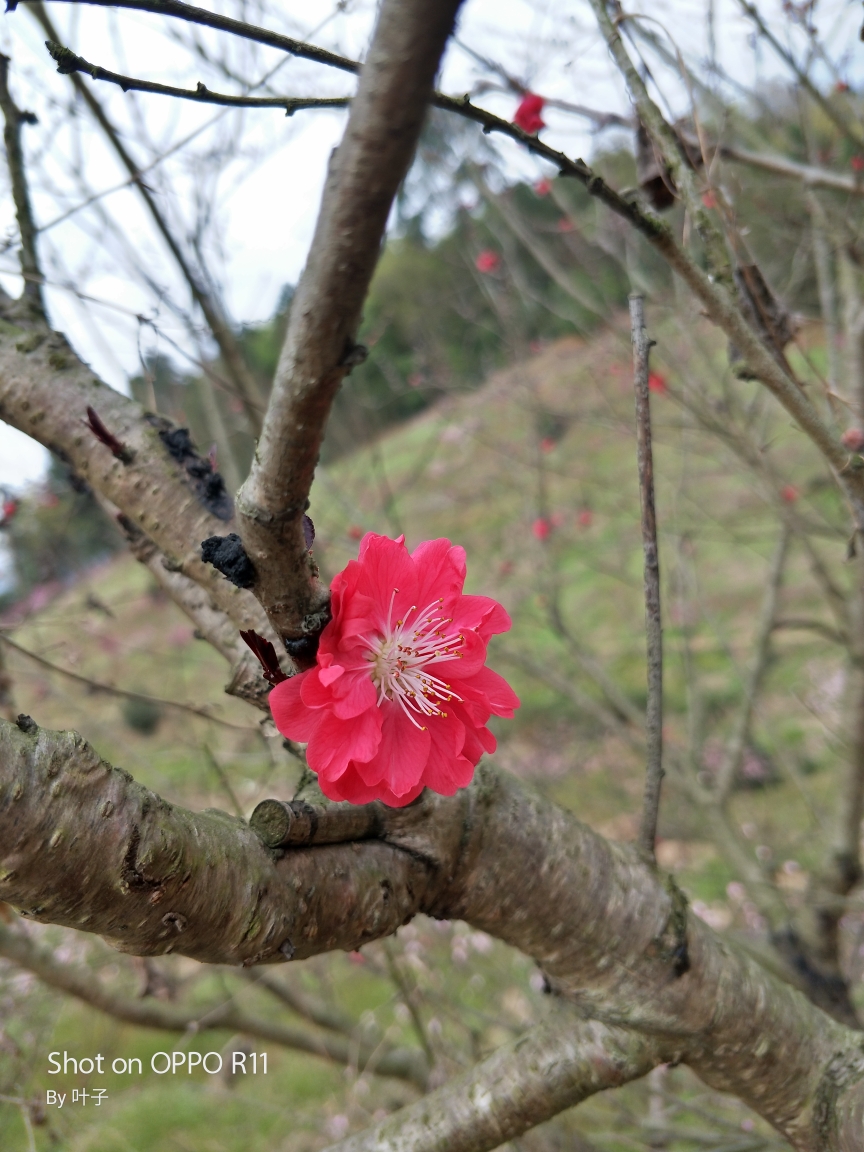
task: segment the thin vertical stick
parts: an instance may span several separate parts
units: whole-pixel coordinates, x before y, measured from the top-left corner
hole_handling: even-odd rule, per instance
[[[642,295],[632,294],[629,298],[633,354],[637,441],[637,450],[644,560],[644,582],[647,664],[646,749],[646,778],[642,816],[638,841],[639,850],[646,860],[655,864],[655,841],[663,773],[662,760],[662,634],[660,598],[659,560],[656,523],[650,414],[649,371],[649,351],[652,343],[647,336],[644,320],[644,301]]]

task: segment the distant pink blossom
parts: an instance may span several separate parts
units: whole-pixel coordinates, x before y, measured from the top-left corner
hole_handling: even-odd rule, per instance
[[[544,177],[537,181],[534,185],[535,194],[541,197],[546,197],[551,193],[552,185],[551,181],[549,179]]]
[[[583,509],[578,513],[577,521],[580,527],[587,528],[591,526],[593,522],[593,514],[591,510],[587,509]]]
[[[655,372],[649,373],[648,386],[650,391],[660,395],[664,395],[668,394],[668,388],[666,379],[662,374]]]
[[[478,271],[484,274],[488,274],[496,271],[500,263],[500,257],[495,251],[486,249],[480,252],[475,261],[475,266]]]
[[[516,110],[512,122],[530,135],[535,135],[546,126],[541,114],[545,105],[545,99],[537,94],[526,92]]]
[[[536,539],[543,541],[547,539],[551,531],[551,525],[548,519],[541,517],[535,520],[532,525],[532,532]]]
[[[857,453],[864,449],[864,431],[856,427],[847,429],[842,435],[841,438],[842,443],[851,451]]]
[[[781,490],[780,494],[783,501],[790,504],[795,503],[799,498],[799,492],[793,485],[789,484],[784,486]]]
[[[556,445],[556,441],[550,437],[544,437],[540,442],[540,448],[543,453],[549,453],[553,451]]]
[[[486,726],[491,714],[510,718],[520,701],[504,679],[485,666],[487,644],[492,635],[510,630],[511,621],[503,607],[490,597],[462,594],[466,571],[464,550],[443,539],[424,542],[409,554],[402,537],[395,540],[369,532],[361,541],[359,557],[334,577],[331,587],[331,620],[322,633],[314,667],[274,686],[269,699],[275,725],[288,738],[307,743],[307,761],[326,797],[362,804],[376,799],[396,808],[410,803],[425,787],[447,796],[468,785],[482,753],[495,751],[496,741]]]

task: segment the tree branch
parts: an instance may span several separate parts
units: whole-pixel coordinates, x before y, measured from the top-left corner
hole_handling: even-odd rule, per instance
[[[432,85],[460,0],[384,0],[342,142],[332,159],[308,262],[298,287],[262,433],[250,474],[237,497],[242,539],[256,572],[254,589],[280,636],[295,639],[317,634],[326,622],[327,595],[314,579],[301,525],[330,407],[342,380],[367,352],[354,343],[362,307],[376,265],[394,196],[410,163],[433,89]]]
[[[71,73],[70,79],[90,110],[142,197],[156,226],[188,286],[193,299],[200,309],[222,356],[227,374],[243,405],[246,418],[254,436],[260,431],[264,402],[258,383],[246,364],[236,339],[219,304],[208,290],[204,281],[193,270],[148,187],[142,178],[139,169],[101,105],[79,74]],[[28,7],[52,41],[59,42],[59,37],[41,0],[29,0]]]
[[[641,1077],[662,1061],[673,1058],[674,1044],[644,1037],[566,1012],[564,1021],[543,1024],[501,1048],[469,1071],[374,1126],[332,1146],[327,1152],[462,1152],[487,1152],[521,1135],[530,1128],[601,1091]]]
[[[42,290],[42,276],[37,249],[37,229],[33,215],[21,138],[22,125],[37,123],[34,113],[22,112],[15,103],[9,90],[8,81],[10,58],[0,53],[0,106],[4,119],[4,140],[15,208],[21,240],[20,263],[24,281],[23,298],[33,316],[45,320],[46,313]]]
[[[638,839],[640,851],[648,862],[656,864],[655,845],[663,772],[663,655],[659,560],[654,487],[654,472],[651,431],[649,376],[650,343],[645,326],[643,296],[631,294],[629,300],[634,376],[638,468],[644,560],[644,593],[647,661],[646,746],[646,776],[642,814]]]
[[[257,97],[230,95],[211,91],[199,82],[196,88],[191,90],[138,79],[116,73],[89,62],[69,49],[49,39],[45,45],[58,66],[57,71],[65,76],[78,71],[85,73],[95,81],[100,80],[115,84],[125,91],[137,91],[168,96],[200,103],[239,108],[282,108],[290,117],[295,111],[316,108],[346,108],[350,103],[351,97]]]
[[[241,1009],[231,1000],[206,1008],[189,1009],[148,999],[126,996],[104,987],[94,975],[67,962],[59,963],[50,951],[41,947],[26,935],[6,927],[0,921],[0,956],[31,972],[45,984],[61,991],[113,1018],[139,1026],[177,1033],[197,1032],[220,1029],[257,1037],[284,1047],[316,1055],[343,1065],[359,1062],[363,1066],[373,1060],[375,1072],[411,1081],[422,1089],[428,1079],[428,1067],[421,1051],[409,1049],[391,1049],[376,1056],[373,1046],[355,1043],[343,1037],[326,1034],[317,1034],[251,1015]]]
[[[802,1152],[831,1148],[825,1134],[836,1117],[854,1116],[864,1094],[864,1062],[858,1034],[836,1023],[698,920],[630,848],[611,844],[518,782],[481,765],[472,786],[451,798],[428,795],[405,809],[386,809],[382,839],[270,853],[242,822],[217,811],[194,814],[168,804],[104,762],[76,735],[0,723],[0,896],[32,918],[101,933],[124,951],[153,956],[173,951],[216,963],[271,963],[341,948],[349,951],[392,932],[417,912],[466,921],[536,958],[554,991],[606,1025],[671,1039],[683,1060],[714,1088],[735,1093],[777,1127]]]
[[[49,671],[53,672],[82,685],[93,691],[103,693],[121,698],[142,701],[166,708],[184,712],[237,731],[252,731],[248,725],[239,725],[216,716],[205,707],[200,707],[128,690],[99,682],[53,663],[18,644],[0,631],[0,645],[10,648]]]

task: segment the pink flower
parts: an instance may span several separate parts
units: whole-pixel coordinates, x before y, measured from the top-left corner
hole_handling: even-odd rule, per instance
[[[552,187],[551,181],[547,178],[542,178],[534,184],[534,190],[536,195],[542,197],[548,196],[550,194]]]
[[[858,172],[864,171],[864,156],[857,155],[852,157],[851,164],[853,171]]]
[[[560,217],[556,224],[556,228],[559,233],[570,233],[575,231],[575,226],[572,220],[567,217]]]
[[[331,619],[321,636],[315,667],[275,686],[269,697],[275,725],[287,737],[307,744],[307,759],[326,797],[362,804],[376,799],[396,808],[410,803],[426,787],[449,796],[468,784],[483,752],[494,752],[497,743],[485,725],[492,714],[510,718],[520,702],[505,680],[485,666],[488,638],[511,628],[510,618],[500,604],[488,597],[462,595],[466,571],[464,550],[443,539],[423,543],[410,555],[403,541],[369,533],[361,541],[359,558],[334,577],[331,587]]]
[[[795,503],[799,497],[799,491],[792,485],[785,485],[781,490],[780,494],[783,501],[790,504]]]
[[[357,525],[351,525],[347,530],[347,534],[351,540],[361,540],[364,534],[363,529]]]
[[[540,442],[540,448],[543,453],[550,453],[556,448],[556,441],[550,437],[544,437]]]
[[[841,436],[841,440],[845,447],[851,451],[857,453],[864,449],[864,430],[854,427],[846,430]]]
[[[526,92],[517,108],[513,118],[513,123],[530,135],[534,135],[546,126],[541,114],[545,104],[545,99],[537,94]]]
[[[653,372],[649,374],[648,385],[650,391],[660,395],[666,395],[668,391],[667,383],[665,377],[658,373]]]
[[[491,250],[483,250],[478,255],[475,261],[475,266],[479,272],[486,274],[494,272],[498,267],[500,263],[500,259],[497,253]]]
[[[591,526],[593,521],[593,515],[591,510],[587,509],[583,509],[578,515],[577,520],[580,527],[587,528]]]
[[[532,525],[532,532],[536,539],[543,541],[547,539],[551,531],[551,525],[548,519],[541,517],[535,520]]]
[[[706,209],[714,209],[717,205],[717,201],[713,191],[710,189],[703,193],[701,198],[703,205]]]

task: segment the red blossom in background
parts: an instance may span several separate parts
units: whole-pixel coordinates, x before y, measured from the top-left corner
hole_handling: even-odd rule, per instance
[[[513,123],[527,133],[533,136],[546,126],[541,114],[545,105],[545,98],[536,94],[527,92],[523,97],[513,117]]]
[[[713,209],[718,205],[713,191],[709,190],[703,193],[701,198],[703,205],[706,209]]]
[[[783,501],[790,504],[795,503],[799,497],[799,491],[792,485],[785,485],[781,490],[780,494]]]
[[[579,512],[577,519],[579,526],[585,528],[590,527],[593,521],[593,515],[591,511],[587,509],[584,509]]]
[[[496,271],[500,263],[500,258],[496,252],[492,250],[483,250],[478,255],[475,261],[475,266],[478,271],[484,274],[488,274]]]
[[[536,194],[541,197],[547,196],[550,194],[552,187],[551,181],[547,178],[542,178],[534,184],[534,190]]]
[[[358,525],[351,525],[347,530],[347,534],[351,540],[361,540],[364,534],[364,530]]]
[[[557,220],[556,227],[557,231],[561,233],[570,233],[575,231],[575,223],[568,217],[562,217]]]
[[[492,635],[510,630],[511,622],[504,608],[490,597],[462,595],[466,571],[464,550],[443,539],[425,542],[409,554],[402,537],[396,540],[370,533],[362,540],[358,560],[350,562],[331,582],[331,619],[321,636],[315,667],[273,688],[269,698],[275,725],[288,738],[307,743],[307,760],[327,797],[359,804],[380,800],[393,807],[405,806],[425,788],[449,796],[468,784],[483,752],[494,752],[497,743],[485,725],[492,714],[510,718],[520,701],[504,679],[485,666],[487,642]]]
[[[864,156],[857,155],[852,157],[851,164],[853,171],[858,172],[864,171]]]
[[[551,525],[548,519],[542,517],[536,519],[532,525],[532,532],[536,539],[543,541],[547,539],[551,531]]]
[[[841,436],[841,440],[845,447],[851,451],[857,453],[864,449],[864,432],[862,429],[853,427],[846,430]]]
[[[556,441],[550,437],[544,437],[540,442],[540,450],[544,453],[550,453],[556,448]]]
[[[0,527],[5,527],[12,521],[18,509],[18,503],[16,499],[12,498],[5,498],[2,503],[2,514],[0,514]]]
[[[653,372],[649,373],[648,386],[650,391],[660,395],[664,395],[668,394],[668,389],[667,382],[664,376],[659,373]]]

